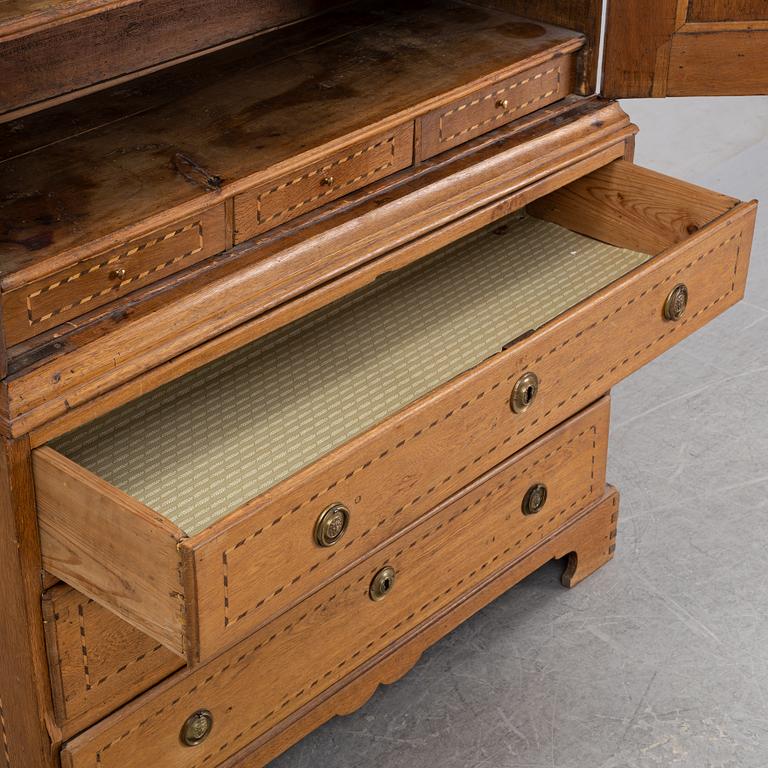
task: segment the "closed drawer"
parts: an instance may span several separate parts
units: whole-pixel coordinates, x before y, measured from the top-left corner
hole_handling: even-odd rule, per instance
[[[497,128],[563,98],[573,91],[574,65],[575,55],[563,55],[523,72],[476,91],[447,105],[440,107],[417,119],[417,160],[423,160]]]
[[[105,608],[66,585],[60,584],[48,589],[42,599],[56,723],[66,738],[82,730],[129,701],[181,667],[184,663],[179,657]]]
[[[430,513],[421,523],[403,533],[247,640],[229,655],[213,661],[159,694],[151,694],[126,716],[101,725],[64,748],[73,768],[97,765],[110,768],[156,765],[171,768],[216,765],[294,713],[355,670],[501,570],[556,531],[604,494],[609,407],[607,397],[539,440]],[[202,708],[212,713],[214,725],[208,740],[194,748],[182,745],[178,737],[185,719]],[[548,492],[545,503],[533,514],[524,514],[523,507],[530,487],[545,485]],[[379,591],[382,570],[389,569],[389,590]]]
[[[210,658],[330,581],[346,567],[416,521],[437,504],[569,416],[739,299],[745,279],[756,208],[620,161],[595,172],[531,207],[533,214],[482,230],[430,257],[56,441],[33,452],[44,566],[50,571],[193,662]],[[331,533],[348,517],[348,528],[331,547],[319,542],[317,525],[329,509]]]
[[[235,197],[235,242],[241,242],[299,216],[408,166],[413,162],[414,125],[410,122],[364,142],[351,146]]]
[[[3,317],[7,345],[15,344],[101,306],[119,297],[225,250],[226,246],[224,205],[222,204],[193,217],[106,251],[41,279],[8,292],[2,297]]]

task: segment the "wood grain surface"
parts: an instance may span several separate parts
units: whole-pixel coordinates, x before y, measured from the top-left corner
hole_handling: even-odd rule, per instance
[[[765,51],[768,44],[768,6],[759,0],[623,0],[609,3],[606,24],[604,67],[602,93],[617,98],[658,96],[719,95],[743,95],[768,93],[768,69],[765,65]]]
[[[155,385],[220,355],[375,278],[377,274],[408,263],[551,190],[625,153],[626,143],[635,130],[619,106],[595,100],[578,100],[546,109],[507,128],[436,158],[339,202],[330,205],[334,210],[297,220],[296,228],[269,235],[195,270],[114,303],[112,311],[70,323],[66,333],[42,334],[39,344],[18,344],[11,362],[12,374],[2,385],[0,405],[12,423],[11,431],[21,434],[58,416],[62,420],[36,441],[41,442],[142,392],[148,384],[142,374],[161,366],[152,376]]]
[[[6,0],[0,4],[0,81],[4,84],[0,101],[0,114],[23,108],[40,108],[58,97],[73,98],[79,91],[105,87],[116,78],[133,76],[152,67],[167,66],[180,58],[231,42],[328,10],[334,4],[312,0],[269,0],[255,4],[246,0],[218,0],[215,7],[204,0]]]
[[[110,247],[192,215],[228,197],[279,177],[405,123],[422,113],[473,90],[578,49],[583,43],[582,35],[543,24],[535,37],[516,32],[516,17],[451,0],[432,0],[419,4],[355,5],[287,28],[123,86],[0,126],[0,239],[3,245],[2,286],[5,290],[70,265]]]
[[[64,738],[69,738],[128,702],[183,666],[183,660],[150,637],[66,584],[60,583],[43,594],[43,607],[56,722]]]
[[[184,593],[178,544],[181,533],[162,516],[45,446],[35,451],[33,461],[43,563],[46,570],[100,603],[108,607],[179,655],[185,654]]]
[[[607,445],[607,401],[602,401],[531,447],[522,457],[509,460],[440,506],[416,526],[372,552],[364,560],[253,635],[227,655],[150,693],[131,713],[97,725],[66,750],[74,766],[98,764],[123,768],[162,760],[165,768],[189,768],[209,762],[219,762],[295,713],[327,689],[420,626],[425,621],[537,546],[602,496],[604,489],[604,464]],[[186,717],[200,707],[212,711],[216,725],[210,737],[198,749],[180,745],[177,735]],[[520,503],[531,483],[548,481],[552,483],[550,496],[539,514],[525,516]],[[387,564],[396,572],[393,590],[381,601],[370,600],[369,587],[377,572]],[[607,559],[610,545],[598,539]]]

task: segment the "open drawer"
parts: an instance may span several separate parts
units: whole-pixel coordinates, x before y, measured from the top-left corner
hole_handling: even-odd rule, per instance
[[[137,400],[33,452],[44,567],[192,662],[209,659],[317,590],[454,493],[609,390],[611,386],[737,301],[743,293],[756,208],[619,160],[534,203],[525,215],[515,214],[266,337]]]

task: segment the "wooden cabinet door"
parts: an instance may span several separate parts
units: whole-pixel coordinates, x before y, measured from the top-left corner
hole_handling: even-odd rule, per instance
[[[608,0],[603,87],[605,95],[616,98],[629,97],[703,95],[743,95],[768,93],[768,0]]]

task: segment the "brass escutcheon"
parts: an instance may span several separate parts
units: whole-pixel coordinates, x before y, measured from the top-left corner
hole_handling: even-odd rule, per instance
[[[499,99],[496,103],[497,108],[506,110],[509,106],[509,102],[508,99]]]
[[[664,306],[664,318],[670,321],[676,321],[680,319],[685,312],[688,301],[688,290],[686,285],[681,283],[675,286],[666,298]]]
[[[531,486],[526,493],[523,499],[522,506],[522,510],[525,515],[532,515],[538,513],[544,506],[547,500],[548,492],[546,485],[538,483]]]
[[[195,712],[186,720],[182,728],[180,736],[181,742],[186,746],[193,747],[199,745],[210,735],[213,725],[213,717],[210,711],[202,709]]]
[[[370,598],[374,601],[379,601],[384,599],[393,589],[396,577],[395,570],[392,566],[385,566],[373,578],[369,591]]]
[[[532,372],[528,372],[521,376],[514,386],[510,399],[510,406],[513,412],[517,413],[521,413],[527,410],[531,405],[535,399],[539,388],[539,380],[536,374]]]
[[[350,513],[347,507],[340,502],[336,502],[325,509],[318,519],[315,528],[315,539],[318,544],[323,547],[329,547],[334,545],[342,538],[348,527],[350,517]]]
[[[126,268],[120,267],[110,272],[109,277],[110,280],[121,280],[125,277],[126,273]]]

